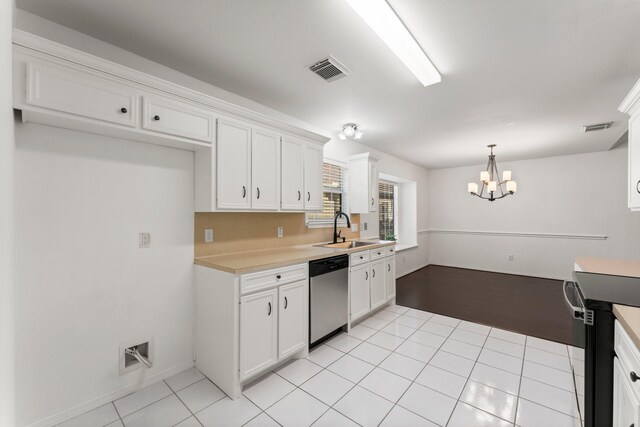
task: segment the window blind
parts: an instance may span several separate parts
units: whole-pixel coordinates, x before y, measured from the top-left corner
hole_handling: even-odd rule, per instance
[[[387,239],[395,239],[396,230],[394,213],[396,209],[394,205],[396,186],[390,183],[379,181],[379,237],[384,240]]]
[[[323,163],[323,210],[320,212],[309,213],[307,217],[308,223],[317,223],[332,222],[336,211],[342,210],[343,204],[344,182],[343,178],[344,172],[340,166],[328,163]]]

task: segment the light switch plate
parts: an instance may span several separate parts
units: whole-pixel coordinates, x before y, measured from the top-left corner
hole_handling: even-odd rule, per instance
[[[213,229],[205,229],[205,243],[212,243],[214,240],[214,236]]]
[[[282,226],[277,228],[277,236],[278,238],[282,238],[283,236],[283,228]]]

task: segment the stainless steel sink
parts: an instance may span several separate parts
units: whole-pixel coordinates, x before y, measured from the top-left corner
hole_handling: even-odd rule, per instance
[[[334,248],[343,249],[349,249],[378,244],[378,242],[353,241],[352,241],[346,241],[348,242],[329,243],[314,245],[316,247]]]

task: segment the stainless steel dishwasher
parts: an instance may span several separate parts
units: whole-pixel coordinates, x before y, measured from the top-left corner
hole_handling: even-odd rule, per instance
[[[346,325],[348,321],[348,272],[349,258],[347,254],[309,262],[310,290],[310,312],[309,325],[310,347],[321,342],[326,338]]]

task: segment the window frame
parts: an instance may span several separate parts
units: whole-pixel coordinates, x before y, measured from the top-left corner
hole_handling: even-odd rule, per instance
[[[342,175],[342,193],[338,192],[333,189],[326,190],[328,188],[323,186],[323,198],[325,192],[341,193],[342,202],[342,211],[349,215],[348,194],[348,164],[341,161],[325,157],[322,164],[326,163],[340,168]],[[315,212],[307,212],[305,215],[305,224],[307,228],[333,228],[333,218],[329,219],[328,218],[322,219],[310,218]],[[338,227],[347,227],[347,222],[344,217],[340,217],[337,222]],[[324,175],[323,177],[323,183],[324,181]]]

